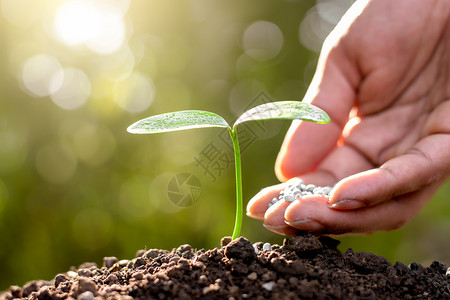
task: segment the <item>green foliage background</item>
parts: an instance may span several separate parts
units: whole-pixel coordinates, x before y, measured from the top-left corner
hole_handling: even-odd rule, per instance
[[[233,227],[235,206],[234,173],[232,166],[213,179],[195,164],[195,159],[212,141],[225,154],[232,158],[232,151],[219,139],[223,130],[214,128],[151,136],[130,135],[126,131],[127,126],[144,117],[173,110],[200,109],[218,113],[231,122],[262,94],[277,100],[301,99],[313,74],[318,55],[299,42],[299,28],[306,15],[314,11],[314,6],[327,1],[295,0],[206,1],[202,0],[132,1],[125,17],[127,32],[126,40],[134,56],[133,70],[151,78],[156,96],[147,109],[134,113],[127,112],[117,104],[121,81],[99,72],[97,63],[103,56],[79,47],[68,46],[54,39],[47,31],[53,15],[61,1],[38,1],[43,8],[34,15],[24,7],[22,20],[10,21],[7,8],[9,1],[3,0],[0,18],[0,42],[2,49],[0,66],[0,290],[36,279],[52,279],[56,274],[87,261],[102,263],[103,256],[115,256],[120,259],[131,258],[139,248],[172,248],[187,242],[198,248],[217,247],[221,236],[230,235]],[[450,265],[448,230],[450,225],[449,186],[448,182],[413,221],[397,231],[356,237],[341,237],[341,250],[351,247],[358,251],[369,251],[406,264],[416,261],[427,265],[437,259]],[[35,53],[45,53],[56,57],[62,65],[75,67],[87,74],[91,84],[91,95],[85,104],[73,110],[62,109],[47,97],[35,98],[24,89],[20,74],[24,61]],[[278,183],[272,168],[279,148],[289,124],[281,120],[265,124],[265,128],[249,127],[258,136],[243,152],[243,170],[244,198],[246,202],[263,187]],[[283,35],[283,44],[280,52],[272,58],[259,60],[247,53],[243,43],[243,35],[247,27],[260,19],[278,25]],[[167,184],[174,175],[187,171],[198,177],[202,185],[202,197],[194,206],[182,209],[173,205],[167,198]],[[282,243],[283,238],[264,229],[259,221],[245,218],[242,233],[253,242],[264,241]],[[350,1],[334,1],[342,6],[349,5]],[[327,28],[312,28],[321,31],[333,28],[329,23]]]

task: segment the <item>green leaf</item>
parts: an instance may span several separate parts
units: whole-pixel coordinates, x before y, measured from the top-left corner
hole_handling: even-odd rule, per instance
[[[258,120],[281,119],[287,119],[292,120],[297,119],[319,123],[327,123],[330,121],[330,117],[322,110],[315,106],[298,101],[280,101],[278,102],[272,102],[257,106],[247,111],[239,117],[233,126],[234,127],[239,124],[244,122]]]
[[[127,131],[131,133],[140,134],[149,134],[166,132],[183,130],[206,127],[219,127],[230,128],[229,124],[224,119],[218,115],[207,111],[189,110],[185,111],[172,112],[153,116],[141,120],[128,127]]]

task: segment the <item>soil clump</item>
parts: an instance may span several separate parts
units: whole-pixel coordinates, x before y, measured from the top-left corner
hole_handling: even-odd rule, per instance
[[[171,251],[156,249],[138,251],[136,257],[130,260],[119,260],[114,257],[104,257],[103,266],[99,267],[94,263],[86,263],[63,274],[59,274],[51,281],[40,280],[31,282],[22,287],[14,286],[0,294],[0,300],[11,300],[15,298],[30,299],[75,299],[82,300],[105,299],[123,300],[134,299],[305,299],[450,299],[450,271],[445,264],[435,261],[428,268],[414,262],[408,266],[398,262],[393,265],[386,259],[371,253],[362,252],[356,253],[349,248],[343,255],[337,248],[339,241],[326,237],[317,237],[308,233],[285,240],[282,246],[272,245],[270,250],[263,250],[263,242],[252,244],[246,239],[242,237],[232,241],[223,238],[221,248],[195,250],[189,245],[182,245]]]

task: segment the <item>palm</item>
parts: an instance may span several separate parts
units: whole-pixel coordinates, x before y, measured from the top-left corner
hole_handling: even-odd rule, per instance
[[[449,36],[445,36],[447,28],[446,22],[440,23],[435,15],[441,8],[432,3],[428,3],[421,1],[421,16],[402,20],[396,28],[381,14],[380,18],[371,21],[372,24],[360,24],[374,30],[361,33],[355,30],[355,39],[350,36],[353,32],[349,32],[347,47],[360,47],[367,50],[359,52],[358,67],[361,72],[361,79],[357,87],[359,92],[355,96],[355,102],[358,107],[358,113],[361,117],[361,123],[354,127],[345,142],[353,146],[364,155],[374,166],[378,166],[390,159],[415,148],[417,142],[440,131],[438,126],[446,119],[436,118],[442,107],[438,107],[450,98],[446,92],[450,67],[448,56],[450,52],[450,43]],[[413,15],[414,11],[408,13],[407,9],[418,10],[408,2],[407,7],[395,7],[405,15]],[[432,26],[427,23],[433,17],[437,23]],[[372,36],[373,39],[366,40],[359,34]],[[389,41],[382,43],[383,38]]]

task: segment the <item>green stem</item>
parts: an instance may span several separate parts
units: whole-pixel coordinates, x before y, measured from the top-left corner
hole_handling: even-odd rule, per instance
[[[243,213],[242,187],[241,165],[241,161],[239,144],[237,136],[237,132],[233,126],[233,129],[228,129],[233,143],[235,162],[236,184],[236,216],[234,230],[232,236],[233,240],[239,237],[242,225]]]

